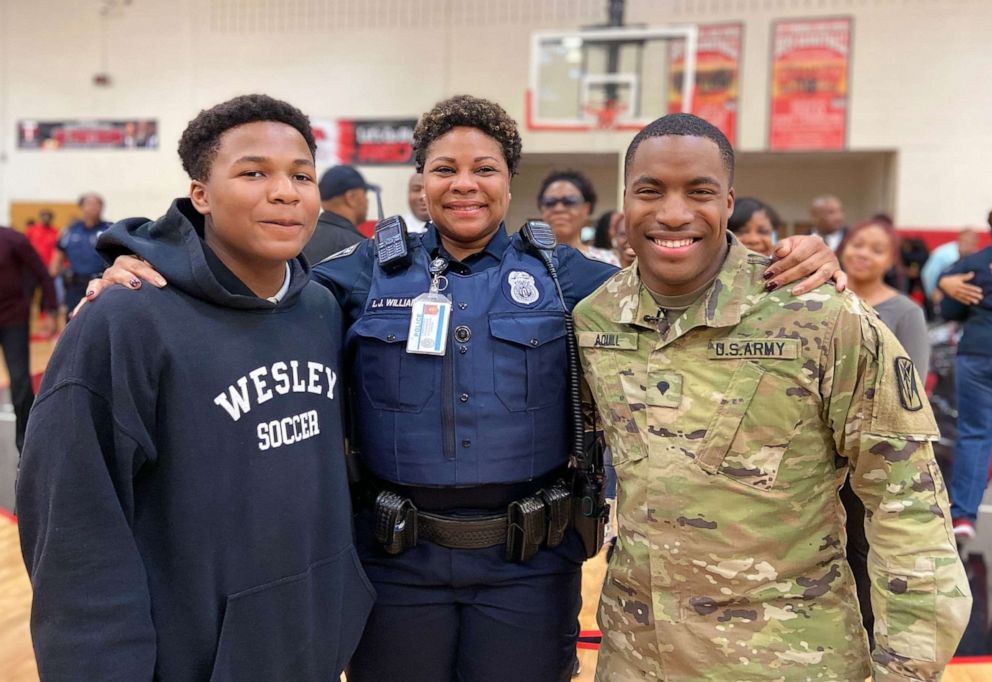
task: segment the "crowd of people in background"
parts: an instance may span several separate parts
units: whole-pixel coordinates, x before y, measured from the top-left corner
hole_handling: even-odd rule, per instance
[[[992,346],[987,315],[992,307],[992,287],[982,266],[989,250],[980,251],[984,230],[966,226],[953,239],[929,251],[923,239],[901,236],[890,217],[880,212],[850,226],[840,197],[825,193],[810,201],[808,228],[836,252],[853,291],[872,306],[902,344],[929,388],[940,383],[949,392],[942,404],[963,404],[951,393],[955,377],[939,382],[929,377],[931,345],[927,328],[951,322],[953,343],[963,330],[972,329],[957,370],[959,382],[977,382],[977,389],[968,389],[958,450],[963,449],[970,464],[956,467],[951,488],[970,501],[955,509],[956,532],[963,540],[973,536],[975,517],[987,479],[988,460],[992,452],[992,401],[985,394],[992,390]],[[24,234],[50,278],[55,294],[40,299],[38,336],[55,336],[60,317],[69,314],[86,294],[86,283],[100,273],[105,265],[95,249],[96,239],[112,224],[103,218],[104,199],[91,191],[78,198],[79,217],[63,229],[55,224],[53,211],[45,209],[26,222]],[[621,210],[609,209],[595,217],[598,196],[592,181],[581,170],[556,169],[543,178],[537,194],[539,217],[551,226],[559,243],[574,247],[590,259],[626,268],[635,261]],[[323,211],[304,253],[313,264],[370,236],[369,193],[381,194],[381,188],[368,182],[357,169],[342,164],[324,172],[318,183]],[[768,257],[789,228],[774,207],[757,197],[739,196],[727,226],[746,248]],[[30,404],[27,355],[13,339],[26,335],[27,314],[18,308],[17,320],[7,320],[1,328],[18,413],[23,415]],[[429,220],[422,173],[413,172],[408,179],[408,211],[402,216],[409,233],[423,233]],[[19,280],[46,286],[33,263],[18,260]],[[19,445],[26,417],[18,419]]]

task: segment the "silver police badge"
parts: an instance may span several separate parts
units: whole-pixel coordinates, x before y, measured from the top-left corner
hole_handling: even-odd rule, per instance
[[[508,276],[508,282],[510,286],[510,294],[513,301],[523,305],[529,305],[537,301],[540,295],[532,275],[526,272],[518,271],[511,271]]]

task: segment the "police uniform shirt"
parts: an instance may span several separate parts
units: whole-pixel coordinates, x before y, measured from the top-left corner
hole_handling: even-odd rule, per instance
[[[376,258],[373,239],[350,247],[313,267],[312,278],[333,292],[344,312],[346,325],[354,322],[362,313],[368,297]],[[556,250],[559,260],[557,269],[563,294],[569,309],[594,290],[608,277],[616,271],[615,267],[586,257],[572,248],[560,246]],[[427,230],[421,235],[412,235],[410,239],[420,239],[422,246],[432,258],[440,256],[449,260],[448,271],[460,274],[474,274],[499,265],[504,252],[511,244],[504,225],[500,226],[483,250],[471,255],[460,261],[448,254],[441,243],[435,225],[428,223]]]

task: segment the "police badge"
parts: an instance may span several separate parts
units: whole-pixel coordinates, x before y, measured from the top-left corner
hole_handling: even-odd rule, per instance
[[[508,282],[510,286],[510,294],[513,301],[522,305],[529,305],[537,301],[540,295],[532,275],[526,272],[520,271],[511,271],[508,276]]]

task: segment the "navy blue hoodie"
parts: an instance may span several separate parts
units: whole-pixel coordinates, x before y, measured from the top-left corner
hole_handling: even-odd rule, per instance
[[[110,289],[68,326],[52,357],[30,420],[17,489],[22,549],[34,591],[31,629],[42,680],[285,681],[335,680],[352,654],[375,596],[354,552],[342,433],[341,311],[330,293],[310,281],[305,259],[291,261],[289,290],[278,305],[252,295],[202,242],[202,219],[187,200],[177,200],[160,221],[134,219],[118,223],[104,237],[103,248],[128,250],[151,262],[171,283],[167,288]]]

